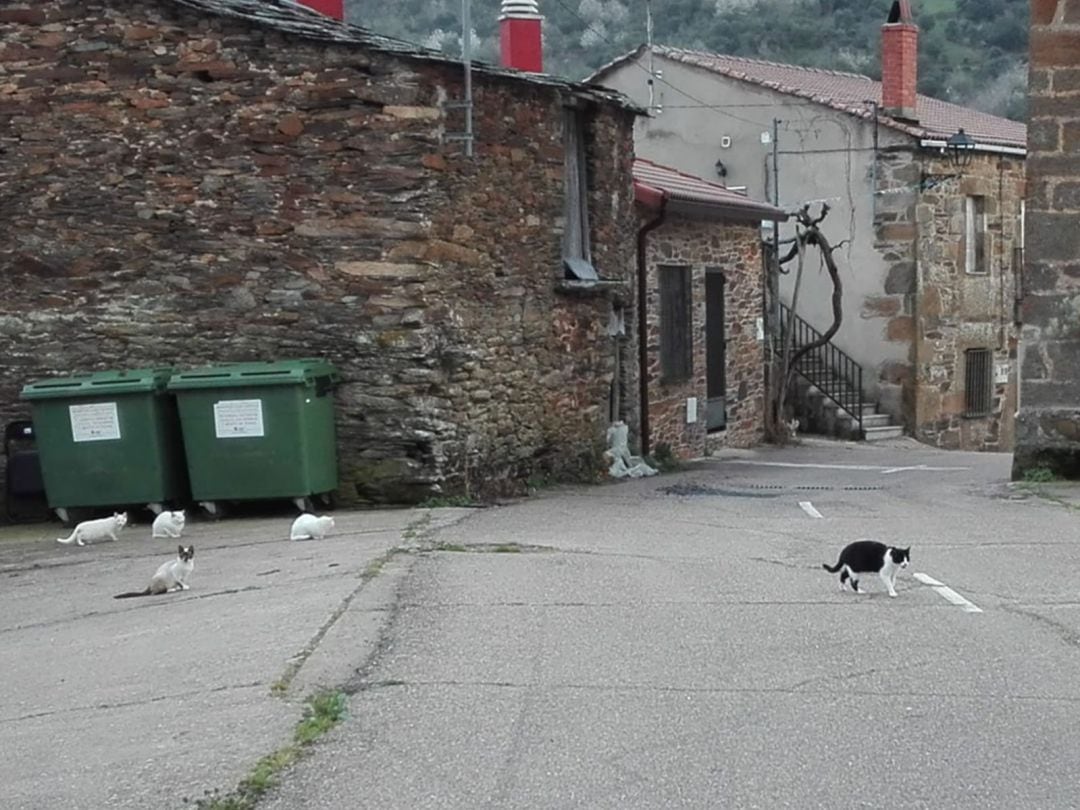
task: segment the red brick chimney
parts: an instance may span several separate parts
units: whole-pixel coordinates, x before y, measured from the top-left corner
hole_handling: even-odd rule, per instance
[[[343,8],[344,0],[298,0],[299,3],[315,11],[340,21],[344,19],[344,10]]]
[[[909,0],[894,0],[887,21],[882,27],[882,110],[886,115],[913,121],[917,120],[917,57],[918,27],[913,22]]]
[[[500,64],[505,67],[531,72],[542,72],[542,18],[539,13],[537,0],[502,0],[499,22],[500,26]]]

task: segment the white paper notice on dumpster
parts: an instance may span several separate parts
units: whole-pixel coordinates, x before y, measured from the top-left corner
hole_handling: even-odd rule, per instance
[[[261,399],[249,399],[247,400],[238,400],[220,401],[214,404],[214,412],[215,434],[217,438],[230,438],[261,437],[265,435]]]
[[[117,440],[121,438],[117,407],[115,402],[82,404],[69,406],[69,415],[72,432],[72,438],[74,442],[81,442],[111,440]]]

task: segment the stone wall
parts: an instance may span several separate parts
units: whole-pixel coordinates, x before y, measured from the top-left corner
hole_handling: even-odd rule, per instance
[[[917,227],[915,214],[919,169],[910,148],[880,151],[877,162],[877,192],[874,202],[874,246],[882,260],[883,281],[880,294],[868,296],[861,302],[859,317],[879,320],[886,341],[906,346],[906,359],[886,361],[868,372],[875,373],[877,403],[882,412],[889,414],[909,432],[914,430],[914,381],[913,377],[914,305],[917,285],[916,260]]]
[[[1058,474],[1080,478],[1080,245],[1080,34],[1080,7],[1060,0],[1032,0],[1030,41],[1028,179],[1024,281],[1021,388],[1013,473],[1016,478],[1033,468],[1047,466]]]
[[[606,429],[614,366],[608,297],[559,295],[564,163],[562,114],[567,88],[474,73],[476,159],[443,135],[462,128],[461,113],[444,105],[462,96],[458,65],[398,57],[354,46],[316,43],[238,20],[191,14],[164,0],[132,4],[118,0],[51,0],[0,7],[0,178],[5,220],[0,242],[0,416],[5,422],[28,411],[17,397],[23,383],[49,374],[155,364],[189,367],[209,362],[320,356],[342,369],[337,416],[342,502],[414,501],[440,491],[482,495],[516,488],[530,475],[593,472]],[[594,263],[602,276],[621,281],[628,297],[634,262],[632,113],[610,103],[589,110],[590,200]]]
[[[1005,451],[1013,449],[1018,336],[1015,322],[1016,262],[1013,249],[1020,246],[1020,204],[1024,191],[1024,167],[1022,157],[977,154],[959,177],[945,180],[921,193],[916,212],[919,227],[917,289],[914,311],[915,390],[914,435],[922,441],[949,449]],[[992,397],[989,415],[965,417],[965,350],[980,348],[991,349]],[[980,196],[984,199],[986,273],[967,273],[965,266],[965,197]],[[929,174],[954,174],[957,170],[937,155],[922,166]]]
[[[764,343],[757,338],[757,320],[763,317],[763,273],[758,225],[723,223],[669,214],[664,225],[649,233],[647,246],[648,398],[651,450],[665,444],[680,458],[702,457],[706,451],[706,375],[705,276],[708,268],[718,268],[725,277],[725,304],[727,428],[708,435],[710,446],[749,447],[762,441],[764,428],[765,372]],[[692,375],[687,381],[665,385],[660,374],[660,314],[658,266],[690,266],[692,275],[692,309],[693,360]],[[697,421],[687,424],[687,397],[697,397]]]
[[[1016,276],[1013,250],[1020,245],[1020,204],[1024,190],[1024,165],[1021,157],[977,153],[960,177],[945,178],[958,172],[939,154],[906,148],[883,151],[879,161],[878,199],[876,203],[876,245],[886,263],[884,295],[863,302],[863,317],[882,317],[887,339],[910,346],[909,363],[891,362],[879,368],[882,409],[902,418],[905,430],[920,440],[946,449],[1007,450],[1012,447],[1016,392],[1017,337],[1015,315]],[[964,350],[971,348],[991,348],[995,380],[990,415],[976,418],[965,418]],[[987,273],[967,274],[965,267],[965,197],[976,194],[985,198]],[[924,175],[942,175],[922,187]]]

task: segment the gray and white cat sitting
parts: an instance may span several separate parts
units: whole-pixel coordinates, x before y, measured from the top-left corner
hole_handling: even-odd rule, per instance
[[[184,510],[177,510],[173,511],[163,511],[155,517],[152,526],[152,538],[180,538],[185,525],[186,519]]]
[[[863,539],[852,542],[841,551],[838,561],[834,566],[822,565],[825,570],[831,573],[840,572],[839,582],[842,591],[845,587],[845,582],[849,580],[852,588],[856,593],[866,593],[858,588],[858,575],[865,573],[877,573],[886,587],[890,597],[896,597],[895,580],[900,569],[908,567],[910,560],[910,547],[904,548],[893,547],[877,541]]]
[[[326,537],[330,530],[334,528],[334,517],[323,515],[318,517],[309,513],[303,513],[294,520],[290,532],[290,539],[294,540],[315,539],[320,540]]]
[[[128,519],[126,511],[108,517],[83,521],[77,524],[68,538],[57,538],[57,542],[64,544],[70,544],[74,543],[83,547],[87,541],[92,542],[109,538],[116,542],[118,533],[127,523]]]
[[[145,590],[122,593],[113,597],[119,599],[164,594],[173,591],[190,589],[187,581],[193,570],[194,547],[179,545],[177,558],[162,564],[151,578],[150,583]]]

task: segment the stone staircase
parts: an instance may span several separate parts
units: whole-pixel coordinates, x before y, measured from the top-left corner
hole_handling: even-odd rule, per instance
[[[902,437],[903,427],[895,424],[891,415],[880,412],[876,403],[864,402],[860,405],[862,416],[861,433],[859,422],[847,408],[842,407],[827,395],[824,391],[800,374],[796,374],[788,398],[800,423],[798,431],[802,433],[818,434],[854,440],[874,441]]]
[[[863,391],[862,368],[849,356],[833,344],[828,343],[797,360],[787,400],[799,423],[799,433],[815,433],[850,439],[872,441],[903,436],[903,427],[894,423],[891,415],[879,412],[877,404],[866,401]],[[793,348],[810,344],[820,338],[821,334],[800,317],[796,316],[793,340]],[[787,306],[781,305],[781,322],[787,324],[790,313]]]

